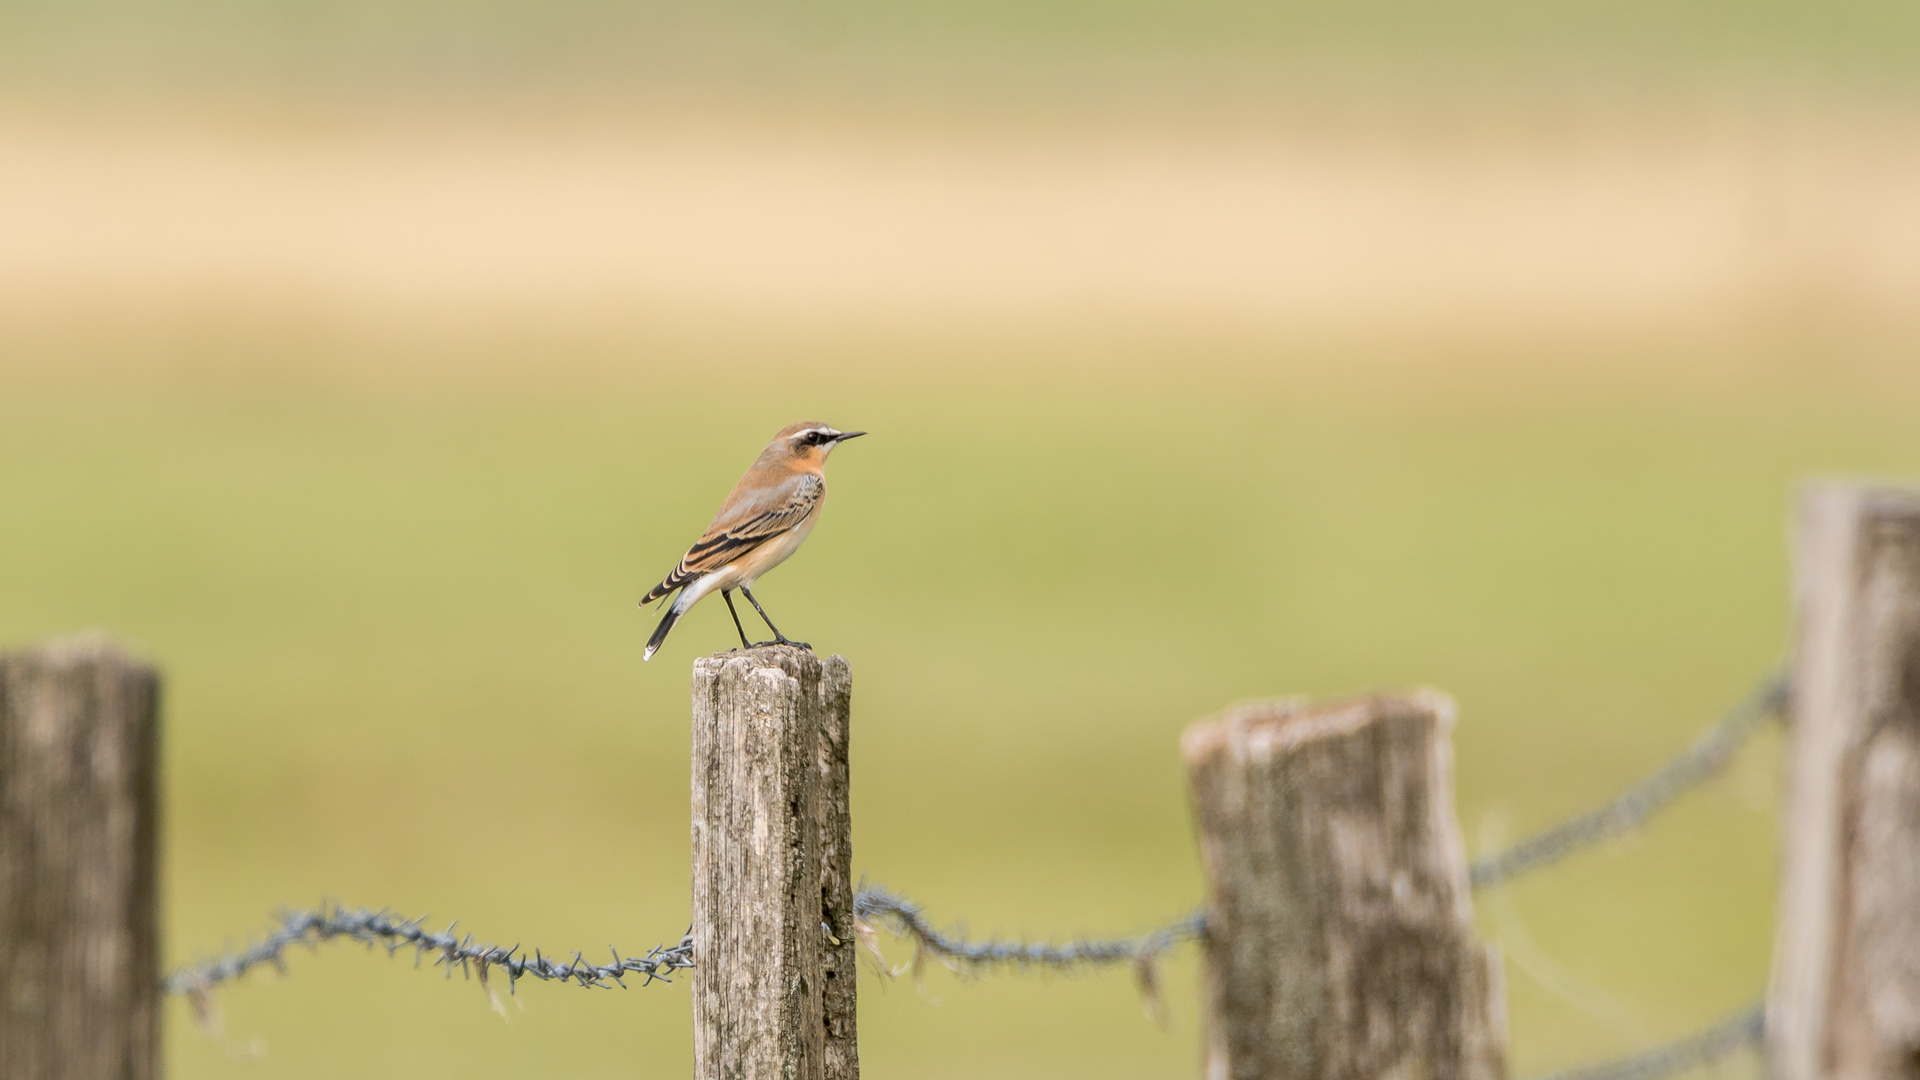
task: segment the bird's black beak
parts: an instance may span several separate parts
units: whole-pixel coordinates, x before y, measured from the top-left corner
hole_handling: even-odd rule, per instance
[[[864,431],[853,431],[849,432],[841,432],[834,437],[835,444],[847,440],[859,437],[868,433]]]

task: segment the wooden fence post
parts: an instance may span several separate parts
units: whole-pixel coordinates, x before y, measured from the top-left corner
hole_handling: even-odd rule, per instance
[[[1205,954],[1206,1076],[1211,1080],[1343,1080],[1355,1077],[1418,1077],[1424,1080],[1499,1080],[1504,1074],[1504,1003],[1497,954],[1472,936],[1467,862],[1453,807],[1450,735],[1453,703],[1437,693],[1375,697],[1325,705],[1285,702],[1246,706],[1188,728],[1182,739],[1208,892]]]
[[[718,654],[695,661],[693,681],[693,928],[696,964],[692,979],[696,1080],[858,1080],[855,1034],[855,937],[852,901],[847,756],[851,672],[843,657],[820,659],[806,649],[771,647]]]
[[[1783,878],[1766,1029],[1770,1062],[1779,1080],[1855,1080],[1920,1077],[1920,491],[1828,484],[1809,488],[1801,499],[1796,548],[1796,629]]]
[[[157,945],[157,673],[98,639],[82,638],[0,656],[0,1080],[152,1080],[158,1073],[160,978]]]

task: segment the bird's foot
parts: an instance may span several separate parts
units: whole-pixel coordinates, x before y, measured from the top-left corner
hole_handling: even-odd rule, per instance
[[[753,648],[767,647],[780,645],[801,648],[811,651],[812,647],[810,643],[788,639],[781,635],[777,635],[774,640],[758,642],[754,644]]]

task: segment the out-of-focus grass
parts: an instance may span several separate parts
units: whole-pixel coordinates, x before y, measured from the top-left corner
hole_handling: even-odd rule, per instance
[[[1579,0],[1550,4],[1516,0],[1294,0],[1275,4],[1239,0],[1038,0],[830,0],[802,5],[755,0],[694,3],[683,0],[189,0],[158,6],[126,0],[19,0],[0,6],[0,53],[17,69],[114,81],[146,73],[189,83],[224,73],[275,84],[318,79],[343,94],[371,83],[441,82],[510,91],[527,78],[641,84],[713,77],[733,87],[812,87],[821,80],[895,89],[956,79],[976,92],[1038,82],[1059,89],[1088,80],[1112,90],[1108,75],[1172,70],[1183,80],[1220,76],[1233,87],[1341,72],[1388,83],[1416,72],[1442,73],[1441,84],[1473,83],[1496,73],[1554,84],[1591,78],[1693,82],[1733,74],[1741,81],[1909,81],[1920,59],[1920,13],[1903,0],[1690,0]]]
[[[1786,619],[1784,522],[1794,481],[1824,471],[1920,474],[1913,365],[1846,363],[1837,350],[1753,349],[1715,358],[1349,358],[1279,350],[1010,342],[982,348],[656,343],[414,350],[401,343],[208,334],[139,344],[10,340],[0,378],[0,638],[15,644],[90,625],[120,634],[167,669],[165,949],[174,963],[259,925],[272,906],[330,897],[455,918],[479,936],[555,949],[646,948],[686,925],[687,664],[731,639],[724,608],[702,605],[650,665],[638,661],[652,619],[632,602],[676,557],[771,430],[804,417],[873,431],[835,456],[826,518],[806,550],[760,590],[784,629],[853,660],[857,866],[974,930],[1051,935],[1132,931],[1185,912],[1200,896],[1174,739],[1184,723],[1244,696],[1435,685],[1457,694],[1460,804],[1470,839],[1502,823],[1510,837],[1595,803],[1678,749],[1780,658]],[[1529,935],[1576,991],[1547,991],[1516,965],[1508,973],[1518,1074],[1609,1054],[1693,1027],[1753,996],[1764,982],[1770,935],[1775,748],[1771,741],[1638,837],[1523,882],[1481,912],[1492,936]],[[683,1076],[689,1066],[685,986],[606,993],[528,984],[503,1025],[476,988],[343,948],[222,992],[223,1033],[197,1033],[178,1004],[167,1011],[169,1072],[182,1076]],[[1198,1067],[1191,955],[1173,961],[1170,1031],[1146,1023],[1126,977],[863,983],[862,1055],[873,1076],[1181,1076]]]

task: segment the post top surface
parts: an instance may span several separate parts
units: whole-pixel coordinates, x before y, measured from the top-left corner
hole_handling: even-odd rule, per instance
[[[1438,690],[1422,689],[1402,694],[1377,694],[1315,702],[1301,697],[1244,702],[1231,707],[1223,713],[1194,722],[1181,735],[1181,751],[1189,765],[1239,747],[1243,751],[1256,745],[1265,752],[1284,752],[1312,742],[1345,736],[1373,723],[1398,718],[1430,718],[1443,733],[1451,729],[1457,712],[1452,697]]]
[[[1920,512],[1920,486],[1907,482],[1861,478],[1824,478],[1804,482],[1799,491],[1799,500],[1803,508],[1838,504],[1857,507],[1868,512],[1907,515]]]
[[[817,672],[831,666],[848,667],[846,659],[837,654],[822,657],[811,650],[793,646],[772,645],[746,649],[730,649],[694,659],[695,674],[717,672],[731,666],[750,668],[777,668],[792,676],[810,670]]]
[[[19,662],[58,668],[69,668],[105,662],[132,669],[151,670],[153,666],[115,642],[102,631],[89,630],[50,639],[36,645],[0,651],[0,663]]]

